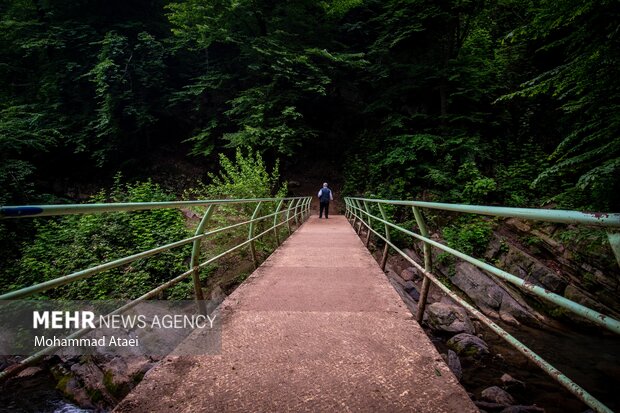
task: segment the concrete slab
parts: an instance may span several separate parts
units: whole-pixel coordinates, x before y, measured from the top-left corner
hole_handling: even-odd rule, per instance
[[[476,408],[443,361],[421,328],[415,321],[344,217],[334,216],[327,221],[312,217],[294,234],[222,304],[222,352],[218,356],[170,357],[149,372],[141,384],[116,407],[115,412],[195,412],[199,411],[298,412],[477,412]]]

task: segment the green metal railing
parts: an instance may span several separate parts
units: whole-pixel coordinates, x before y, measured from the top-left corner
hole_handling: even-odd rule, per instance
[[[367,228],[365,243],[368,246],[372,232],[385,243],[380,267],[385,268],[390,247],[419,270],[424,275],[416,317],[418,322],[422,323],[430,284],[433,283],[477,318],[594,410],[598,412],[611,412],[610,409],[498,325],[443,284],[432,272],[431,247],[437,248],[474,265],[508,282],[585,318],[594,323],[620,335],[620,321],[565,298],[482,261],[430,239],[421,209],[426,208],[447,211],[559,223],[583,224],[609,228],[620,228],[620,214],[602,213],[587,213],[571,211],[464,205],[436,203],[416,201],[387,200],[347,197],[345,200],[347,217],[359,235],[363,227]],[[416,262],[393,243],[390,237],[391,228],[423,242],[424,266]],[[411,206],[420,234],[416,233],[389,221],[385,212],[385,205]],[[609,233],[609,240],[620,265],[620,235]],[[384,234],[373,228],[373,221],[384,225]],[[373,215],[370,210],[372,205],[376,206],[381,216]]]
[[[285,225],[289,236],[293,230],[291,220],[298,225],[309,217],[311,197],[292,197],[285,198],[236,199],[137,203],[19,206],[0,207],[0,219],[8,219],[79,214],[94,214],[111,212],[152,210],[153,209],[191,207],[206,207],[205,212],[196,229],[194,236],[142,252],[108,262],[54,279],[0,295],[0,300],[13,300],[22,299],[76,281],[88,278],[105,271],[126,265],[137,260],[147,258],[162,252],[185,245],[193,244],[189,270],[169,280],[111,313],[116,314],[136,306],[140,302],[154,297],[192,275],[194,287],[194,293],[199,312],[206,313],[204,297],[200,282],[200,271],[213,262],[248,245],[255,269],[259,263],[254,241],[273,231],[275,236],[276,246],[280,246],[279,228]],[[200,263],[201,241],[213,235],[248,225],[247,239],[231,248]],[[256,205],[252,217],[248,220],[212,230],[206,231],[206,227],[218,206],[231,204],[242,205]],[[49,347],[21,361],[18,365],[0,372],[0,382],[56,350],[56,347]],[[256,235],[256,224],[262,221],[270,222],[270,227]],[[74,333],[67,338],[76,338],[85,334],[90,330],[84,329]],[[275,208],[275,212],[259,215],[261,210],[270,211]],[[271,205],[269,210],[264,205]]]

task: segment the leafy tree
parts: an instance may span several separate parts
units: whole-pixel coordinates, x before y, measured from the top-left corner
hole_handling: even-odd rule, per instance
[[[536,178],[534,185],[566,181],[561,196],[556,199],[570,206],[581,206],[608,209],[620,204],[619,192],[620,156],[620,116],[618,109],[620,102],[620,82],[617,75],[617,68],[620,62],[620,41],[617,35],[618,7],[615,1],[592,1],[578,2],[569,0],[555,1],[539,0],[530,11],[529,21],[509,34],[510,41],[523,44],[535,49],[535,57],[538,62],[538,71],[515,92],[505,95],[502,99],[533,98],[541,96],[552,96],[564,113],[561,119],[563,137],[549,158],[553,163]]]
[[[292,156],[306,142],[318,138],[320,127],[310,119],[316,106],[326,98],[330,88],[334,88],[333,77],[338,68],[361,65],[361,55],[348,53],[330,39],[331,20],[328,16],[339,15],[355,3],[338,2],[321,4],[313,1],[279,2],[265,0],[234,2],[221,1],[205,2],[196,1],[174,2],[168,5],[170,21],[175,25],[173,31],[184,42],[204,53],[203,73],[198,76],[177,95],[177,102],[188,98],[201,103],[194,108],[206,114],[204,122],[195,129],[195,134],[189,139],[194,145],[194,154],[209,155],[215,148],[249,146],[278,155]]]

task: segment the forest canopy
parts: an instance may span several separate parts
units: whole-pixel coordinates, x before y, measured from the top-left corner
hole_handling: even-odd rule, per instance
[[[67,195],[57,183],[94,176],[112,176],[121,169],[126,176],[143,177],[153,170],[149,165],[164,157],[189,157],[210,172],[220,153],[234,153],[234,148],[250,146],[271,161],[324,158],[340,166],[345,194],[365,194],[384,197],[537,207],[548,202],[564,208],[616,210],[620,204],[620,56],[617,1],[545,0],[368,0],[298,1],[240,0],[131,1],[105,0],[4,0],[0,8],[0,205],[45,202]]]

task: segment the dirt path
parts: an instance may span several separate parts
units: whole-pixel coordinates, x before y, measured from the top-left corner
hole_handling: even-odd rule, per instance
[[[222,305],[223,329],[221,354],[216,356],[170,357],[154,368],[114,411],[119,412],[147,412],[255,411],[272,412],[292,411],[453,412],[478,412],[420,327],[415,321],[344,217],[335,215],[327,220],[313,216],[275,252]]]

